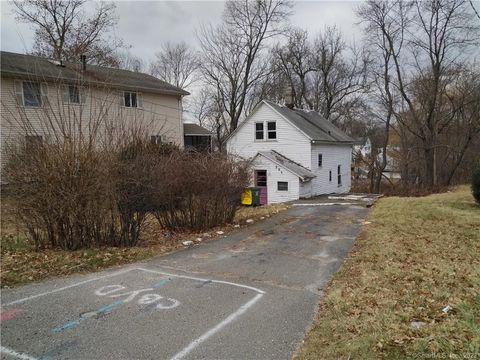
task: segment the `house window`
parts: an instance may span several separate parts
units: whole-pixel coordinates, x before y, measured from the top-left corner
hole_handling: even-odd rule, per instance
[[[323,159],[323,154],[318,154],[318,167],[322,167]]]
[[[68,85],[68,97],[69,103],[78,104],[80,103],[80,95],[79,88],[75,85]]]
[[[337,171],[338,177],[338,185],[341,185],[342,184],[341,171],[341,165],[338,165]]]
[[[278,182],[277,183],[277,190],[280,191],[288,191],[288,182],[284,182],[280,181]]]
[[[267,185],[267,171],[265,170],[257,170],[255,174],[255,182],[257,187],[266,187]]]
[[[268,139],[271,140],[275,139],[277,138],[276,131],[276,122],[267,122],[267,127]]]
[[[329,182],[332,182],[332,172],[330,169],[329,174]]]
[[[42,106],[42,97],[41,84],[37,82],[25,81],[23,83],[23,105],[29,107],[38,107]]]
[[[262,123],[255,123],[255,139],[258,140],[263,140],[264,138],[264,124]]]
[[[38,135],[28,135],[26,136],[25,137],[25,143],[26,151],[29,152],[37,151],[39,146],[42,145],[43,141],[43,137]]]
[[[138,106],[137,97],[137,93],[135,92],[124,91],[124,106],[127,107],[137,108]]]
[[[154,144],[162,144],[162,136],[160,135],[152,135],[151,138],[151,143]]]

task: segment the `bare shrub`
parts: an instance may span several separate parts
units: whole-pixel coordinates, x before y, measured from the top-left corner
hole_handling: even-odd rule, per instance
[[[10,156],[5,168],[5,175],[14,188],[13,195],[16,199],[18,214],[38,248],[49,246],[72,250],[87,246],[106,245],[117,237],[115,221],[111,214],[115,205],[110,168],[104,164],[111,164],[107,153],[99,151],[91,147],[69,141],[60,143],[48,144],[37,144],[34,148],[18,146],[16,151],[9,151]]]
[[[118,155],[118,162],[116,170],[116,202],[119,215],[120,229],[119,245],[124,246],[134,246],[138,241],[141,229],[147,214],[156,209],[153,195],[158,183],[153,175],[165,157],[173,152],[177,152],[180,150],[175,145],[163,144],[154,144],[141,139],[137,139],[121,148]]]
[[[231,222],[239,205],[239,201],[242,190],[248,185],[249,177],[248,166],[247,162],[239,162],[229,158],[222,154],[201,154],[181,152],[174,152],[158,165],[152,176],[160,183],[154,189],[155,209],[154,214],[162,227],[176,230],[180,229],[201,230]]]

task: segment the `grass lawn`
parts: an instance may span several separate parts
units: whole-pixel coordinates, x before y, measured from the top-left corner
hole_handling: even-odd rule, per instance
[[[42,280],[49,277],[84,272],[89,272],[117,265],[130,263],[158,255],[164,254],[183,247],[182,241],[200,238],[205,241],[216,236],[216,231],[222,230],[226,233],[234,229],[233,224],[210,230],[208,238],[204,233],[199,234],[191,233],[171,233],[162,230],[154,218],[149,218],[143,230],[138,246],[130,248],[96,248],[73,251],[67,251],[56,249],[48,249],[37,251],[14,216],[13,206],[8,198],[3,196],[1,206],[1,245],[0,258],[1,262],[0,275],[0,282],[2,287],[9,287],[29,282]],[[234,223],[243,224],[249,218],[259,220],[286,209],[286,205],[270,205],[252,208],[242,206],[237,212]]]
[[[392,197],[380,199],[373,208],[369,217],[371,224],[365,225],[353,251],[327,288],[319,310],[317,321],[307,337],[297,357],[301,359],[375,359],[436,358],[480,359],[480,207],[474,203],[469,187],[463,186],[451,192],[419,198],[404,198]],[[420,328],[412,328],[411,321],[422,321]],[[448,304],[453,308],[447,313],[441,312]]]

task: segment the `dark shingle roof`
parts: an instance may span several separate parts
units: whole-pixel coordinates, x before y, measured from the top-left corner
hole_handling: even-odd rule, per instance
[[[197,135],[204,136],[206,135],[211,136],[212,134],[211,132],[204,128],[196,124],[192,123],[185,123],[183,124],[184,130],[184,135]]]
[[[268,151],[260,151],[257,153],[274,162],[275,162],[301,178],[302,181],[308,180],[317,177],[310,170],[297,163],[281,154],[273,150]]]
[[[307,111],[299,109],[291,109],[277,104],[270,101],[264,100],[264,102],[270,106],[297,127],[314,141],[344,143],[350,144],[351,143],[356,143],[356,140],[352,138],[339,129],[315,111]]]
[[[150,75],[141,73],[101,66],[87,64],[86,71],[82,71],[80,63],[65,63],[61,66],[53,61],[46,58],[35,56],[6,52],[2,51],[0,56],[1,64],[1,71],[2,75],[26,78],[50,80],[75,81],[81,80],[91,84],[110,87],[144,91],[157,93],[177,95],[188,95],[189,93]]]

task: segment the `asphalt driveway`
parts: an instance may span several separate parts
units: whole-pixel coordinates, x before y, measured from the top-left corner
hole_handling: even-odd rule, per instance
[[[148,261],[85,276],[73,276],[2,291],[1,351],[3,358],[36,359],[287,359],[292,356],[312,322],[322,289],[341,264],[353,244],[368,211],[364,206],[352,204],[328,205],[309,204],[294,207],[274,217],[239,230],[226,237]]]

